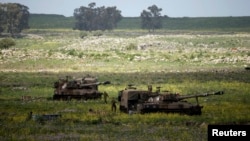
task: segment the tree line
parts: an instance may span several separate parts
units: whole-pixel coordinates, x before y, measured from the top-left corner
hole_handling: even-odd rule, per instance
[[[74,16],[76,20],[75,26],[74,29],[90,31],[95,30],[110,30],[116,27],[117,22],[119,22],[120,21],[122,17],[121,15],[121,11],[119,10],[115,7],[103,7],[105,6],[99,7],[95,7],[96,5],[96,3],[91,3],[87,6],[89,7],[81,6],[80,8],[76,8],[74,11]]]
[[[16,3],[11,3],[3,4],[5,3],[0,3],[0,33],[5,32],[9,33],[12,35],[17,34],[15,33],[19,33],[24,29],[25,29],[29,27],[28,25],[29,13],[28,9],[30,9],[27,6]]]
[[[102,7],[96,7],[96,3],[92,2],[86,6],[81,6],[75,9],[73,14],[76,22],[73,29],[89,31],[100,30],[111,30],[115,28],[117,24],[122,18],[121,11],[114,6],[110,7],[100,6]],[[29,28],[28,22],[30,13],[29,14],[29,9],[27,6],[16,3],[0,3],[0,33],[9,33],[12,35],[19,33],[24,29]],[[157,7],[156,5],[151,5],[153,6],[148,7],[148,10],[143,10],[141,13],[141,28],[146,29],[153,31],[162,27],[162,18],[161,13],[162,9]]]

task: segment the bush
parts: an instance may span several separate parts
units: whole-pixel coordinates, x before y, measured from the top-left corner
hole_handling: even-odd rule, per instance
[[[136,45],[132,43],[130,43],[127,47],[126,45],[126,50],[137,50],[137,45]]]
[[[1,40],[0,41],[0,49],[6,49],[10,47],[15,45],[16,44],[14,40],[10,38],[5,38]]]
[[[93,31],[92,35],[95,36],[97,36],[98,37],[103,35],[103,32],[100,30],[95,30],[97,31]]]
[[[88,37],[88,32],[86,31],[81,31],[80,34],[80,38],[82,38],[82,39],[86,37],[87,35]]]
[[[77,55],[77,51],[74,49],[72,49],[68,51],[68,55],[75,56]]]

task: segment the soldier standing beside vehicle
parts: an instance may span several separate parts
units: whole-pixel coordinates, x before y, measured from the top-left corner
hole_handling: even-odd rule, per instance
[[[148,85],[148,91],[151,92],[152,92],[152,85]]]
[[[107,97],[109,97],[106,91],[104,91],[103,95],[104,97],[104,101],[106,105],[107,103]]]
[[[115,98],[112,98],[111,104],[111,108],[112,112],[116,112],[116,103]]]

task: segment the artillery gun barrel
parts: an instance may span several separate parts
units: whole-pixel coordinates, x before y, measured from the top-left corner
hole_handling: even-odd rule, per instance
[[[223,95],[224,93],[224,91],[216,91],[218,92],[207,93],[201,94],[191,95],[181,96],[176,99],[181,100],[191,98],[205,97],[212,95]]]

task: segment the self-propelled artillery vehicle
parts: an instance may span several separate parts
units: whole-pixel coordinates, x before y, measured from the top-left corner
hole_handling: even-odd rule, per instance
[[[126,112],[129,113],[131,112],[136,113],[147,113],[156,112],[173,113],[177,113],[191,115],[201,115],[203,106],[199,105],[198,101],[198,97],[206,97],[212,95],[221,95],[225,92],[221,91],[208,93],[192,95],[182,95],[175,93],[168,92],[168,91],[164,92],[160,92],[160,88],[158,86],[157,91],[153,92],[152,93],[152,88],[151,86],[146,90],[138,90],[135,88],[132,89],[128,88],[119,92],[118,96],[118,100],[120,103],[120,111]],[[197,103],[195,104],[190,103],[184,100],[190,98],[195,98]]]
[[[76,79],[70,80],[69,81],[69,76],[66,76],[66,79],[60,79],[54,83],[54,92],[53,99],[56,100],[68,100],[75,99],[79,100],[84,99],[82,100],[95,99],[100,99],[103,93],[98,90],[98,86],[101,85],[111,84],[110,83],[109,81],[102,82],[98,82],[97,78],[90,76],[88,76]]]

